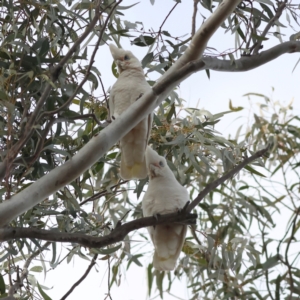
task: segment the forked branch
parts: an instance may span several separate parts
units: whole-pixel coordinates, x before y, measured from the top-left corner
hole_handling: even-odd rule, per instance
[[[190,213],[200,202],[205,196],[228,179],[232,177],[248,164],[260,157],[266,154],[269,149],[269,146],[264,149],[257,152],[253,155],[242,162],[222,177],[208,184],[204,190],[200,192],[198,196],[184,209],[181,212],[162,215],[157,219],[153,217],[149,217],[137,219],[118,226],[108,235],[100,237],[89,236],[84,234],[59,232],[58,230],[45,230],[33,228],[19,228],[9,227],[0,229],[0,242],[16,239],[25,238],[31,238],[49,241],[76,243],[89,248],[100,248],[114,244],[123,241],[127,234],[132,231],[145,227],[154,226],[169,223],[175,223],[196,224],[197,214],[192,214]]]

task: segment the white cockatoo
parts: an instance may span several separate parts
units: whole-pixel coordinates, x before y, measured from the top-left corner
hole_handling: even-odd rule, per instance
[[[151,89],[145,78],[141,63],[131,52],[118,48],[112,44],[109,45],[111,53],[118,68],[119,76],[116,82],[111,89],[109,103],[110,116],[111,120],[118,118],[123,112],[143,94]],[[145,153],[152,125],[153,116],[150,114],[138,124],[120,140],[121,154],[121,159],[120,174],[122,178],[126,180],[133,179],[144,179],[147,175],[147,170],[145,160]]]
[[[172,171],[168,166],[164,157],[159,156],[157,152],[153,150],[148,146],[146,150],[146,161],[149,178],[149,185],[142,202],[142,208],[144,217],[152,216],[156,216],[160,214],[166,214],[175,212],[181,210],[189,200],[189,196],[187,191],[176,179]],[[187,225],[167,224],[152,227],[148,227],[149,234],[154,245],[155,249],[153,260],[153,265],[155,269],[163,271],[173,270],[176,266],[176,262],[180,254],[185,238],[187,230]]]

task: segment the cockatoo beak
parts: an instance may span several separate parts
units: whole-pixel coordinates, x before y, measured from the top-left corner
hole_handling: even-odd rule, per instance
[[[109,45],[110,51],[116,64],[118,68],[119,73],[121,73],[124,69],[124,67],[126,64],[124,57],[124,50],[122,49],[117,48],[115,45],[111,44]],[[125,61],[125,65],[124,63]]]
[[[149,164],[152,165],[156,167],[160,168],[160,165],[157,163],[153,163]]]
[[[158,176],[158,175],[157,171],[162,168],[161,167],[158,163],[151,163],[149,164],[149,168],[150,174],[148,175],[152,178],[154,178]]]
[[[112,55],[114,60],[120,60],[124,52],[124,50],[122,49],[117,48],[115,45],[111,44],[109,44],[110,51]]]

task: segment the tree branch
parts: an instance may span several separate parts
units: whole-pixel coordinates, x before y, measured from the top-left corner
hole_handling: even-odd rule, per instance
[[[282,55],[287,53],[291,53],[300,52],[300,41],[288,41],[273,47],[256,55],[248,56],[242,56],[241,58],[234,61],[226,60],[221,60],[216,58],[210,57],[203,57],[201,62],[200,60],[195,62],[197,66],[194,69],[198,71],[203,69],[207,69],[224,72],[243,72],[248,71],[254,69],[271,61]]]
[[[108,190],[106,189],[103,190],[86,199],[81,202],[80,203],[79,205],[81,206],[88,202],[94,201],[107,194],[108,192]],[[129,182],[129,180],[126,180],[122,181],[110,187],[110,189],[112,189],[119,186],[124,184],[128,182]]]
[[[260,48],[263,41],[263,40],[269,31],[271,27],[272,26],[273,26],[275,21],[277,21],[280,17],[283,11],[286,6],[287,2],[287,0],[285,0],[285,1],[279,4],[276,14],[273,17],[268,23],[265,28],[261,35],[262,40],[258,40],[258,41],[253,51],[253,53],[255,56],[258,52]]]
[[[256,68],[273,60],[282,55],[287,53],[291,53],[300,52],[300,41],[288,41],[264,51],[257,55],[253,56],[244,56],[238,59],[233,62],[230,60],[221,60],[217,58],[213,57],[203,57],[197,60],[190,62],[175,72],[164,78],[157,84],[153,88],[156,94],[163,93],[169,85],[175,82],[175,85],[192,74],[201,70],[208,69],[223,72],[244,72]]]
[[[174,68],[171,72],[170,69],[164,74],[163,79],[156,83],[154,87],[147,92],[139,99],[135,102],[113,122],[92,139],[83,147],[72,158],[62,165],[54,169],[50,172],[10,199],[0,204],[0,227],[7,224],[18,216],[42,201],[49,196],[70,182],[78,177],[92,165],[98,161],[105,153],[127,133],[141,121],[145,116],[149,114],[159,105],[178,83],[178,80],[182,80],[193,72],[195,67],[192,63],[192,69],[176,81],[167,80],[170,78],[176,77],[178,72]],[[193,43],[194,38],[198,41],[199,37],[198,32],[202,33],[207,40],[213,34],[217,27],[217,24],[221,24],[227,16],[225,12],[229,14],[240,1],[236,0],[224,0],[213,14],[201,27],[192,40],[193,48],[189,52],[195,53],[194,46],[198,43]],[[200,56],[205,48],[201,48],[197,52]],[[212,23],[214,19],[216,24]],[[168,86],[164,83],[168,82]],[[216,14],[217,17],[212,17]]]
[[[51,243],[49,242],[47,242],[35,252],[30,255],[24,264],[21,276],[17,279],[15,284],[9,287],[8,296],[9,296],[13,298],[10,299],[16,299],[11,296],[15,294],[17,290],[21,288],[23,286],[23,282],[25,278],[26,278],[28,274],[28,270],[29,266],[33,259],[48,247]]]
[[[162,28],[169,17],[176,7],[180,2],[177,2],[172,8],[167,15],[163,21],[163,22],[159,28],[158,33],[159,35],[161,32]]]
[[[0,229],[0,242],[8,241],[12,239],[27,238],[32,238],[50,241],[76,243],[86,247],[95,248],[99,248],[114,244],[122,241],[129,232],[145,227],[154,226],[169,223],[175,223],[196,224],[197,214],[189,214],[200,202],[204,197],[218,186],[223,183],[228,179],[232,177],[248,164],[261,157],[269,150],[269,146],[264,149],[257,152],[253,155],[245,160],[222,177],[208,184],[191,203],[179,213],[166,214],[162,215],[157,219],[153,217],[142,218],[128,222],[122,225],[117,225],[115,229],[108,235],[101,237],[94,237],[79,233],[70,233],[60,232],[56,230],[47,230],[32,228],[26,228],[10,227]]]
[[[208,184],[207,185],[199,194],[187,208],[187,211],[190,212],[199,204],[206,195],[212,191],[218,186],[226,181],[226,180],[231,178],[241,170],[247,165],[255,160],[260,157],[261,157],[267,153],[270,148],[269,144],[267,147],[257,152],[253,155],[250,157],[245,159],[238,165],[230,171],[218,179]]]
[[[213,13],[202,25],[197,31],[193,37],[189,46],[182,56],[169,68],[167,72],[160,77],[157,82],[158,83],[164,79],[168,75],[175,72],[190,62],[200,58],[202,55],[210,38],[225,20],[241,1],[242,0],[223,0],[219,5]]]
[[[90,264],[87,269],[83,275],[78,281],[74,283],[70,289],[61,299],[61,300],[65,300],[74,290],[87,276],[91,270],[94,265],[96,264],[96,260],[98,256],[98,254],[95,254]]]
[[[104,124],[101,123],[97,118],[94,113],[90,113],[88,114],[84,114],[72,117],[62,117],[55,119],[54,124],[66,121],[83,120],[91,118],[100,126],[102,127]]]
[[[107,17],[104,24],[103,23],[102,29],[99,34],[99,36],[93,52],[85,75],[83,79],[80,83],[76,88],[74,92],[65,103],[58,108],[52,111],[48,111],[43,113],[40,117],[40,119],[45,116],[51,115],[55,114],[59,112],[70,105],[73,100],[89,77],[91,69],[93,65],[95,57],[97,52],[104,33],[108,23],[115,9],[123,0],[119,0],[119,1],[115,3]],[[97,19],[101,20],[100,18],[99,11]],[[93,20],[97,17],[95,15],[95,17]],[[94,28],[95,24],[94,25],[92,29]],[[110,5],[108,7],[112,5],[110,3]]]
[[[34,228],[8,227],[0,229],[0,242],[22,238],[31,238],[56,242],[67,242],[76,243],[89,248],[100,248],[120,242],[124,239],[129,232],[145,227],[169,223],[186,223],[195,224],[197,216],[196,214],[190,214],[185,211],[182,212],[162,215],[157,219],[153,217],[149,217],[137,219],[118,226],[108,235],[100,237],[94,237],[79,233],[70,233],[60,232],[57,230],[46,230]]]
[[[52,88],[51,84],[47,83],[43,93],[40,98],[37,102],[35,109],[31,115],[22,134],[21,135],[18,142],[11,148],[8,155],[7,155],[3,164],[1,164],[0,169],[0,182],[4,178],[5,173],[3,171],[4,166],[6,170],[10,168],[12,161],[15,159],[19,152],[26,143],[31,136],[33,131],[33,127],[36,121],[37,120],[46,100],[47,99]],[[50,69],[50,78],[53,82],[57,80],[60,74],[62,69],[67,62],[76,51],[80,45],[86,38],[94,28],[102,13],[100,11],[101,1],[98,1],[95,11],[95,15],[93,19],[84,32],[73,45],[71,48],[61,61],[54,67]],[[116,5],[117,5],[123,0],[119,0]]]
[[[192,38],[195,34],[196,23],[197,9],[197,5],[199,1],[200,0],[194,0],[193,7],[192,23],[192,27],[191,34]]]

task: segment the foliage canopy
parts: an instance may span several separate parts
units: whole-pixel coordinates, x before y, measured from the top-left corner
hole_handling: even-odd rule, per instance
[[[70,242],[74,238],[66,258],[68,262],[77,257],[91,260],[91,268],[97,263],[97,259],[107,260],[111,273],[108,289],[117,284],[122,264],[128,268],[134,264],[147,269],[149,297],[158,291],[161,297],[172,289],[175,279],[188,278],[191,299],[298,299],[300,295],[300,282],[299,253],[295,253],[299,223],[299,161],[300,135],[299,116],[292,114],[292,104],[285,107],[263,95],[250,93],[245,96],[261,98],[259,111],[254,113],[251,125],[244,133],[240,128],[227,139],[217,131],[217,124],[226,113],[237,115],[242,108],[229,105],[229,111],[212,114],[208,111],[186,107],[176,88],[168,92],[166,99],[155,110],[150,142],[159,154],[165,155],[169,165],[182,185],[188,188],[191,201],[209,184],[228,172],[255,152],[270,144],[271,148],[267,157],[260,158],[244,168],[242,172],[211,190],[193,211],[198,214],[197,227],[191,226],[191,233],[186,240],[178,266],[173,273],[156,272],[151,264],[144,266],[144,252],[137,248],[131,236],[138,236],[145,246],[150,240],[143,230],[132,232],[122,242],[112,241],[104,247],[93,247],[85,250],[76,234],[97,237],[106,237],[119,223],[142,218],[141,201],[143,193],[147,188],[147,179],[127,182],[119,178],[120,153],[118,144],[109,145],[109,150],[74,180],[57,178],[62,187],[52,187],[51,196],[42,199],[13,218],[0,231],[0,298],[13,295],[19,299],[50,299],[45,290],[34,278],[34,273],[58,267],[60,261],[56,254],[59,241],[51,242],[46,234],[61,232],[61,241]],[[16,195],[23,195],[29,202],[28,188],[55,169],[73,161],[74,155],[92,145],[94,137],[115,124],[108,117],[109,86],[103,85],[104,70],[98,70],[94,63],[101,48],[112,42],[120,46],[125,41],[130,41],[133,50],[143,46],[149,50],[141,61],[150,85],[156,87],[153,74],[181,73],[186,66],[192,72],[204,70],[210,75],[210,70],[231,72],[244,71],[260,66],[285,53],[300,52],[299,5],[294,1],[252,0],[237,2],[235,9],[226,15],[220,26],[224,32],[230,31],[236,38],[235,50],[220,53],[207,47],[205,54],[193,52],[189,61],[180,60],[189,50],[188,46],[197,38],[196,17],[214,15],[218,6],[227,5],[228,1],[194,0],[194,14],[191,18],[192,33],[180,38],[175,33],[164,30],[164,24],[172,11],[181,5],[180,1],[168,1],[175,4],[163,23],[147,32],[140,21],[126,19],[126,14],[133,6],[109,0],[97,1],[29,1],[2,0],[0,12],[1,33],[0,40],[0,131],[1,163],[0,168],[1,188],[0,219],[4,218],[3,207]],[[275,217],[284,207],[289,216],[285,235],[274,239],[268,238],[268,234],[278,221]],[[51,262],[44,261],[40,253],[47,250],[51,253]],[[286,31],[291,28],[297,28],[287,41],[283,41]],[[37,256],[43,260],[29,270],[29,265]],[[277,44],[267,49],[262,48],[269,40]],[[173,79],[174,87],[186,77]],[[181,70],[175,68],[177,61],[183,61]],[[117,77],[117,71],[113,63],[111,72]],[[200,38],[199,49],[206,49]]]

